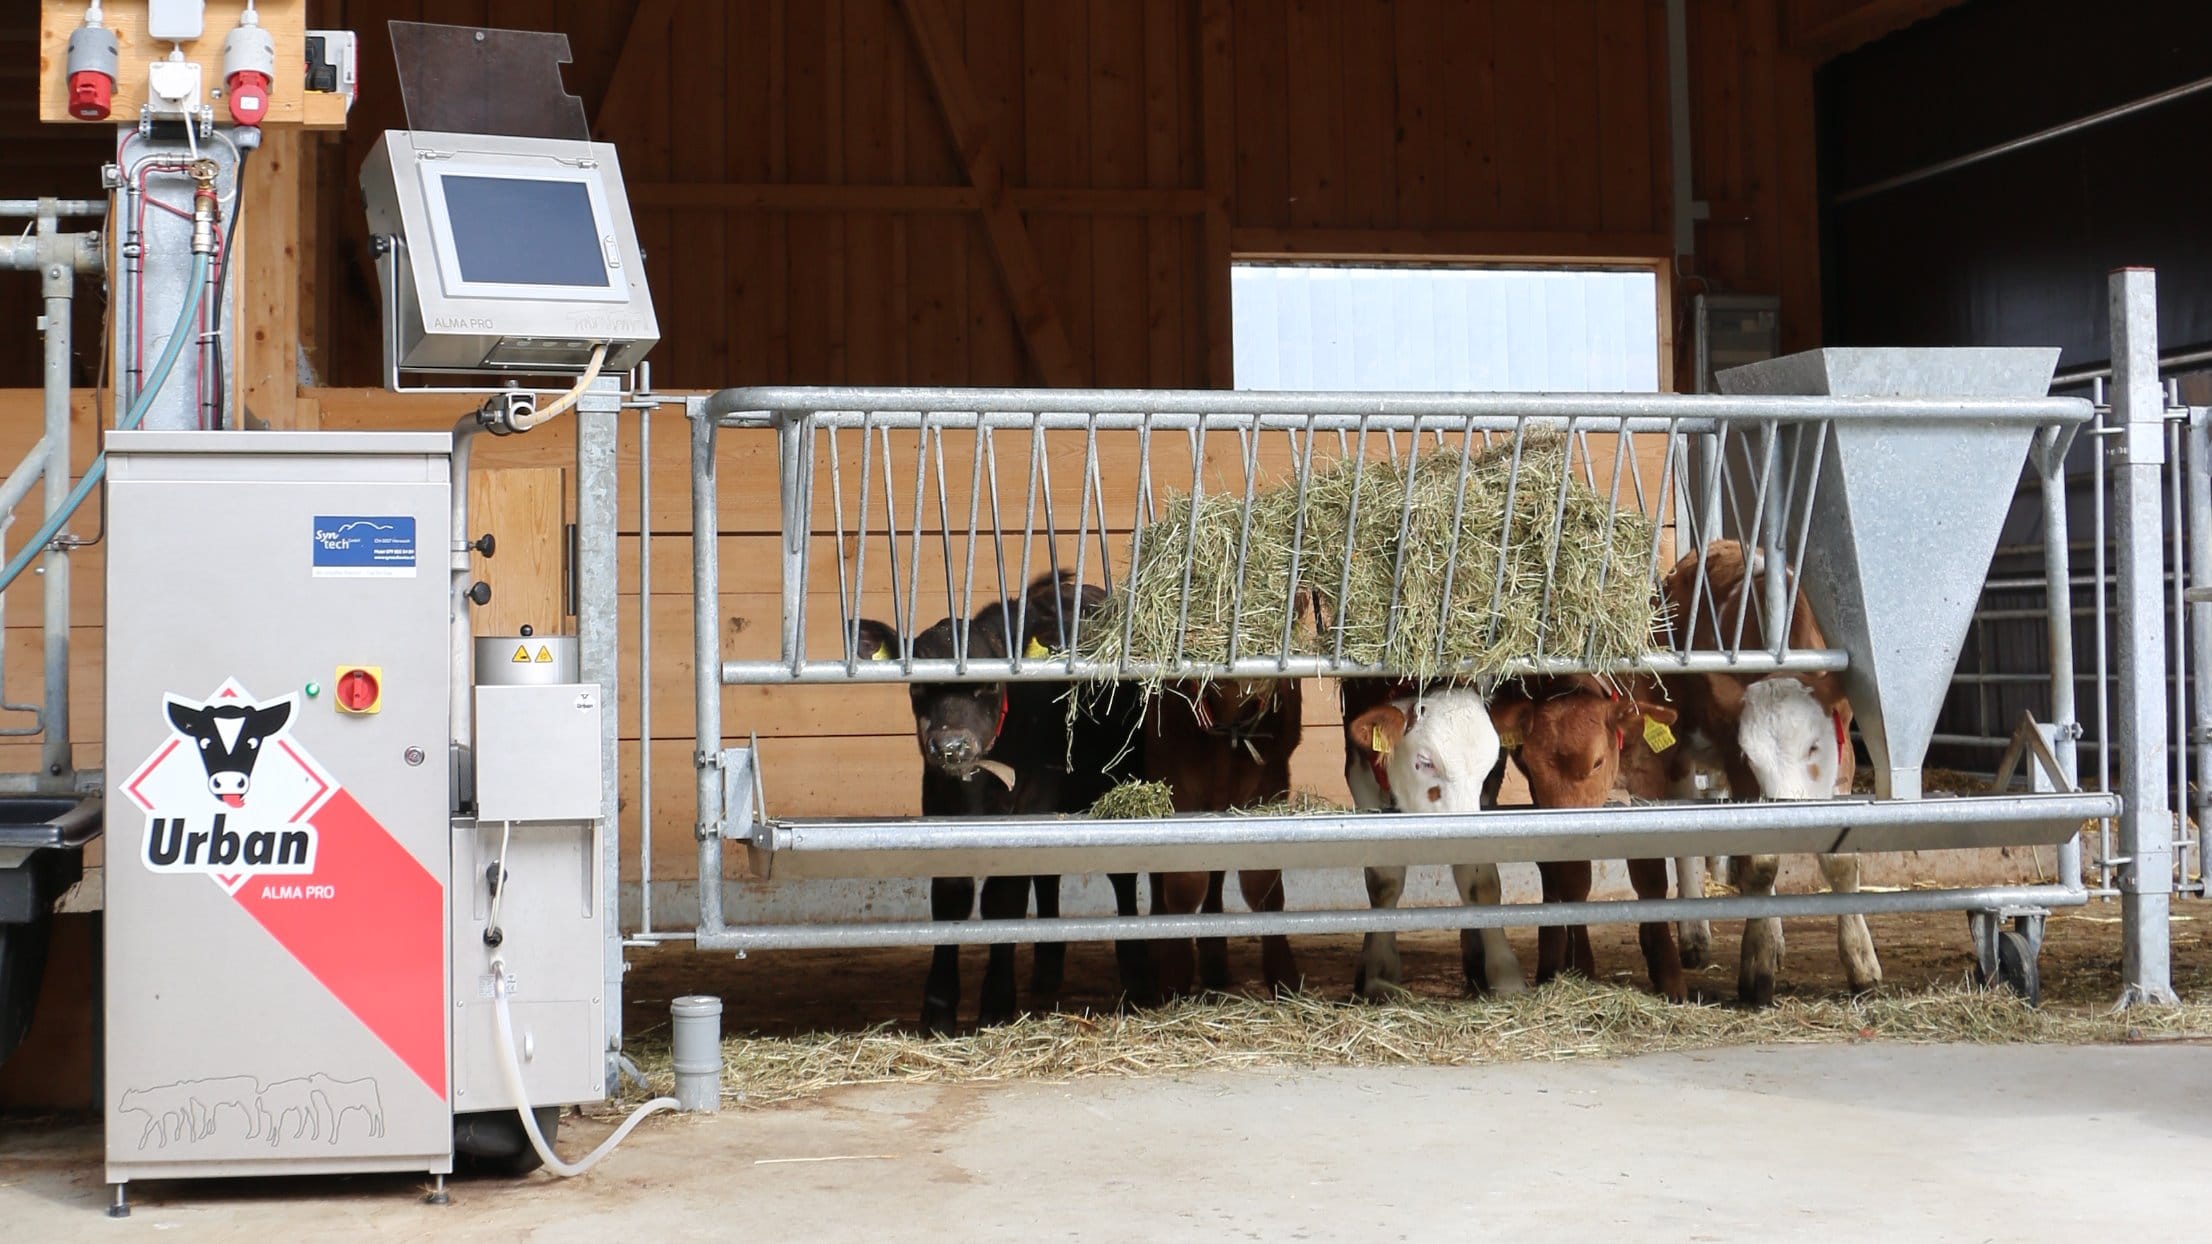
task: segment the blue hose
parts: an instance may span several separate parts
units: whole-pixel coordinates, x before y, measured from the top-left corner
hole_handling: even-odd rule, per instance
[[[133,430],[145,419],[189,337],[191,319],[205,290],[209,256],[195,253],[186,293],[168,343],[130,411],[117,425],[118,430]],[[36,534],[0,572],[0,592],[4,592],[45,550],[105,475],[105,450],[97,455],[88,470],[57,511],[47,519]]]

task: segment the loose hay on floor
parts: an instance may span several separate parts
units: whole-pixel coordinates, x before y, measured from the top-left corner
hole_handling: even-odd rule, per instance
[[[1796,1044],[1882,1040],[1912,1043],[2108,1043],[2155,1037],[2212,1035],[2212,1003],[2111,1014],[2056,1008],[2032,1011],[2010,994],[1957,987],[1855,1000],[1784,1000],[1768,1011],[1668,1003],[1638,990],[1568,979],[1511,999],[1339,1003],[1303,996],[1277,1001],[1230,998],[1204,1000],[1128,1015],[1050,1014],[955,1038],[929,1038],[884,1025],[861,1032],[764,1039],[725,1039],[724,1100],[754,1108],[812,1097],[837,1087],[892,1083],[971,1083],[1351,1066],[1465,1065],[1512,1061],[1607,1057],[1746,1044]],[[635,1050],[656,1092],[672,1084],[666,1045],[647,1042]]]

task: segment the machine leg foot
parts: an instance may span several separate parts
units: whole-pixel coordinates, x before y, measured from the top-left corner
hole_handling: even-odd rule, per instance
[[[436,1206],[445,1206],[451,1204],[446,1188],[446,1176],[442,1174],[433,1174],[433,1188],[423,1199],[425,1204]]]
[[[106,1209],[106,1216],[117,1219],[129,1217],[131,1212],[126,1184],[118,1183],[111,1186],[112,1193],[110,1202]]]

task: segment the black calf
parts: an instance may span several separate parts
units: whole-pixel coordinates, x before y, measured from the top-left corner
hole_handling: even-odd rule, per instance
[[[922,809],[925,816],[1041,815],[1084,811],[1107,789],[1133,773],[1141,700],[1133,691],[1083,689],[1072,723],[1061,684],[915,684],[909,689],[924,766]],[[970,657],[1005,657],[1013,645],[1033,654],[1066,648],[1075,618],[1098,607],[1105,595],[1096,587],[1077,588],[1067,575],[1044,576],[1020,600],[994,604],[968,622],[948,618],[911,638],[915,659],[952,659],[963,629]],[[1025,915],[1033,888],[1042,919],[1059,915],[1059,877],[986,877],[982,887],[983,919],[1017,919]],[[951,1030],[960,1000],[957,946],[937,947],[925,989],[922,1023],[932,1033]],[[1016,1015],[1012,944],[990,946],[979,1011],[982,1024],[1003,1023]],[[933,920],[967,919],[974,909],[976,887],[973,878],[934,878],[930,887]],[[1123,989],[1133,1001],[1153,998],[1149,956],[1142,941],[1116,942]],[[1033,956],[1032,994],[1049,997],[1064,984],[1065,943],[1039,943]],[[893,627],[865,618],[857,624],[856,651],[880,660],[900,656],[901,639]],[[1112,877],[1119,912],[1133,916],[1137,910],[1134,875]]]

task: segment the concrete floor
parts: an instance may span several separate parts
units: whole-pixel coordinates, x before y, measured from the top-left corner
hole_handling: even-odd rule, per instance
[[[1966,1048],[1872,1046],[1731,1049],[1612,1062],[1340,1071],[956,1088],[881,1087],[849,1089],[807,1106],[648,1124],[598,1170],[575,1182],[456,1183],[450,1208],[423,1207],[406,1177],[141,1185],[130,1221],[101,1218],[96,1127],[0,1119],[0,1218],[11,1240],[390,1239],[579,1242],[751,1239],[785,1241],[1282,1240],[1807,1240],[2176,1239],[2201,1228],[2198,1172],[2212,1167],[2212,1052],[2200,1046]],[[604,1126],[564,1127],[561,1149],[575,1156]]]

